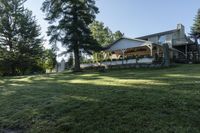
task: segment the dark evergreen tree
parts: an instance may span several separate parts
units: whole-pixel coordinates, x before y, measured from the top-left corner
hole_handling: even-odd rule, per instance
[[[191,35],[196,38],[199,39],[200,39],[200,9],[199,9],[197,14],[194,20],[194,23],[191,29]]]
[[[73,58],[73,54],[71,53],[68,59],[67,64],[68,69],[71,69],[72,68],[74,63],[73,64],[74,59]]]
[[[74,52],[75,58],[75,66],[74,70],[76,71],[80,71],[80,49],[82,49],[86,51],[98,49],[99,47],[91,35],[91,32],[88,25],[93,22],[95,18],[95,14],[99,13],[98,12],[98,8],[95,5],[95,0],[46,0],[43,4],[42,11],[46,13],[46,19],[51,25],[48,29],[48,35],[51,36],[50,43],[56,45],[57,41],[61,42],[64,47],[65,45],[69,53],[70,52]]]
[[[42,40],[39,36],[40,36],[40,28],[36,23],[36,21],[32,14],[32,12],[24,8],[23,4],[24,4],[25,0],[0,0],[0,67],[1,71],[5,71],[3,72],[10,75],[24,74],[27,71],[31,71],[37,67],[39,67],[37,63],[38,59],[39,58],[40,58],[43,53],[43,49],[41,44]]]
[[[194,20],[194,23],[191,29],[191,35],[195,40],[196,45],[198,54],[198,59],[197,59],[199,62],[200,53],[198,41],[200,38],[200,9],[199,9],[196,16]]]

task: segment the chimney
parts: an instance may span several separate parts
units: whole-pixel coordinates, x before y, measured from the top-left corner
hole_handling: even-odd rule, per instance
[[[185,32],[185,28],[182,24],[178,24],[177,26],[177,30],[179,30],[178,34],[179,33],[178,37],[179,35],[179,38],[185,38],[185,34],[186,36]]]
[[[181,24],[177,24],[177,29],[180,30],[185,30],[185,27]]]

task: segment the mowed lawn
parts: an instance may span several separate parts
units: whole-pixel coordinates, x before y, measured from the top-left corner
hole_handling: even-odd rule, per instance
[[[93,72],[88,72],[76,74],[67,72],[60,74],[43,75],[35,76],[13,77],[0,78],[0,132],[8,132],[19,133],[23,132],[42,133],[60,133],[64,132],[81,133],[124,133],[128,132],[151,133],[200,133],[200,65],[180,65],[176,67],[161,69],[138,69],[112,70],[105,73]]]

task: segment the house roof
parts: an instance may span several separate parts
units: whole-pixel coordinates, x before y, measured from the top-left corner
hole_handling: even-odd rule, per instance
[[[109,50],[118,48],[113,45],[115,45],[120,41],[124,39],[127,40],[132,41],[137,43],[130,43],[122,44],[124,43],[120,44],[122,47],[122,49],[133,48],[146,46],[150,44],[152,45],[156,45],[162,47],[161,45],[157,44],[154,43],[149,41],[139,39],[135,39],[123,37],[119,39],[109,45],[103,48],[105,49],[102,50]],[[130,47],[131,44],[133,46]],[[127,46],[128,44],[129,46]],[[128,48],[125,48],[126,47]]]
[[[123,39],[134,41],[143,42],[143,43],[147,42],[147,41],[139,39],[135,39],[124,37],[123,37],[119,39],[110,44],[105,47],[102,48],[105,49],[103,50],[108,49],[118,42]]]
[[[164,31],[166,32],[161,32],[157,33],[144,36],[135,38],[138,39],[144,39],[145,40],[151,37],[158,36],[160,36],[168,34],[174,33],[180,30],[178,29],[173,29],[175,30]]]

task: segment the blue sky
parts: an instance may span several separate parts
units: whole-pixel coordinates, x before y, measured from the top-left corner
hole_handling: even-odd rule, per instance
[[[175,29],[177,24],[182,23],[186,28],[186,32],[188,33],[190,32],[190,28],[193,24],[193,20],[197,12],[198,8],[200,8],[200,0],[97,0],[97,5],[99,8],[100,12],[97,16],[97,20],[104,22],[106,26],[107,26],[113,31],[119,30],[126,34],[124,35],[132,38],[136,37],[167,30]],[[43,0],[27,0],[25,6],[32,10],[42,28],[42,34],[46,37],[46,31],[48,24],[44,19],[44,15],[40,9],[42,4]]]

